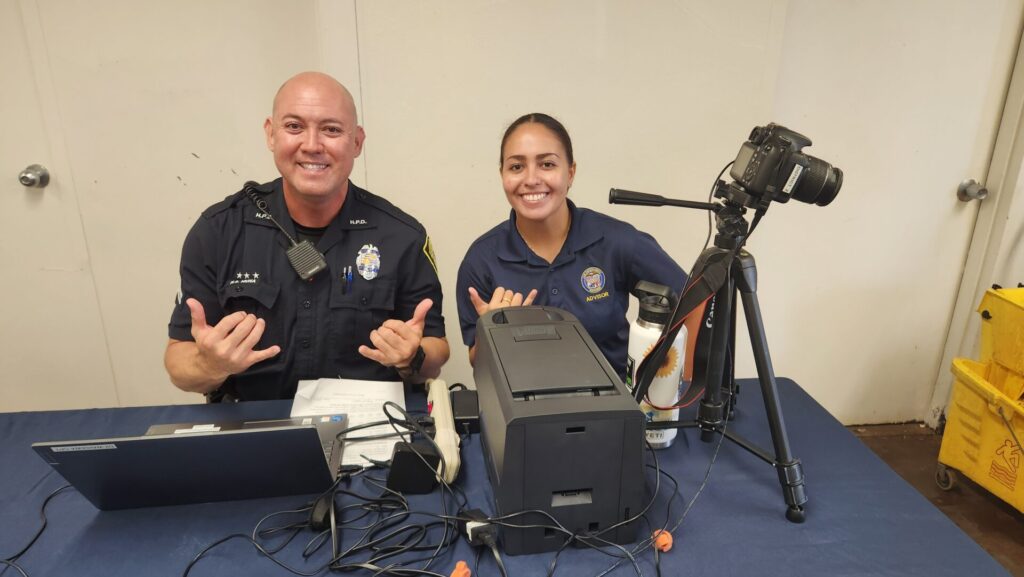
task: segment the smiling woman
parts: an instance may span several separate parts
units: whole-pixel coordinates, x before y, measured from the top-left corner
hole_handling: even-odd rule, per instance
[[[686,274],[652,238],[629,224],[576,205],[567,198],[576,172],[571,140],[563,124],[547,114],[535,113],[522,116],[507,128],[501,143],[500,170],[504,191],[512,210],[509,218],[472,243],[458,272],[457,298],[461,330],[472,362],[475,356],[475,330],[478,317],[488,311],[506,306],[545,305],[568,310],[580,320],[621,378],[625,375],[628,328],[626,317],[629,291],[640,279],[667,285],[678,293],[685,284]]]

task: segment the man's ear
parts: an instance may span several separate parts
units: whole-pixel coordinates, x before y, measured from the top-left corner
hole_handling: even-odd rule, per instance
[[[361,153],[364,141],[365,141],[365,132],[362,126],[357,125],[355,133],[355,153],[353,158],[358,157]]]
[[[270,151],[274,151],[273,134],[273,123],[271,118],[267,117],[264,124],[264,128],[267,146]]]

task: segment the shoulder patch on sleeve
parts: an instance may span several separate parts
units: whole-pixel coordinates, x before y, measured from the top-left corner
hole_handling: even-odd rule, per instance
[[[434,251],[432,245],[432,243],[429,236],[425,236],[424,244],[422,249],[424,254],[430,263],[435,272],[435,274],[439,274]]]

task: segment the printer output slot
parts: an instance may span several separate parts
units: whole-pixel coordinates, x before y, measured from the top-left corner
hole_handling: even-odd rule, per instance
[[[559,398],[584,397],[611,396],[618,395],[618,391],[613,388],[603,389],[598,389],[594,388],[567,392],[542,392],[520,393],[513,393],[512,398],[516,401],[534,401]]]
[[[592,504],[592,489],[587,488],[583,489],[576,489],[552,492],[551,507],[560,507],[578,505],[585,505]]]

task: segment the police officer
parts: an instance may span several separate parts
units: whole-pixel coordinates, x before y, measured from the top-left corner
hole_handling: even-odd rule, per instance
[[[204,211],[185,239],[180,268],[182,290],[171,317],[165,365],[173,383],[181,389],[236,400],[292,398],[299,380],[327,377],[418,382],[438,375],[449,354],[441,311],[441,290],[429,240],[422,225],[387,201],[349,182],[348,178],[365,139],[350,93],[330,75],[306,71],[286,81],[275,96],[272,115],[264,123],[267,143],[282,178],[238,193]],[[324,256],[327,267],[304,281],[289,260],[290,238],[310,241]]]
[[[550,115],[535,113],[522,116],[508,127],[501,142],[500,169],[505,195],[512,208],[510,217],[477,239],[467,251],[458,273],[456,298],[464,343],[469,347],[470,362],[475,361],[475,330],[478,316],[499,307],[537,304],[561,308],[576,315],[621,378],[625,376],[629,328],[626,316],[629,292],[640,279],[666,285],[678,293],[686,283],[686,274],[652,237],[629,224],[591,210],[576,207],[567,197],[576,171],[570,136],[562,124]]]

